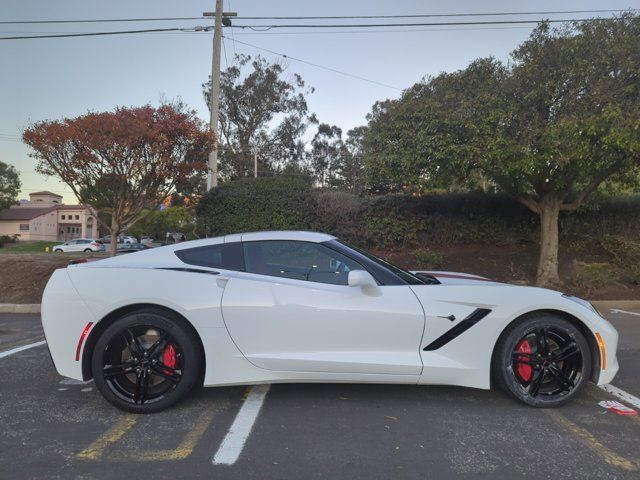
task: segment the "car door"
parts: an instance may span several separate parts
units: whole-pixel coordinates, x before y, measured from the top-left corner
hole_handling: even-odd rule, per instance
[[[260,368],[281,371],[395,375],[419,375],[422,368],[419,347],[424,325],[423,310],[416,297],[407,285],[379,286],[372,291],[347,285],[348,271],[364,268],[353,260],[319,243],[283,240],[243,242],[246,272],[239,272],[228,277],[222,300],[223,319],[233,340],[248,360]]]
[[[73,240],[66,242],[63,246],[63,251],[68,252],[72,252],[77,251],[77,240]]]

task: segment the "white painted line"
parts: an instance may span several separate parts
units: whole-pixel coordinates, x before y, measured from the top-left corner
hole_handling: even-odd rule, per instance
[[[6,351],[0,352],[0,358],[3,358],[22,351],[36,347],[46,344],[46,341],[42,341],[36,342],[31,344],[23,345]]]
[[[251,388],[242,406],[238,412],[227,434],[221,444],[212,461],[213,465],[232,465],[237,461],[249,436],[263,404],[270,385],[256,385]]]
[[[598,385],[598,387],[627,403],[639,409],[640,409],[640,398],[639,398],[612,385],[608,384],[604,384],[602,385]]]
[[[640,316],[640,313],[627,311],[618,309],[610,309],[610,312],[615,313],[621,313],[636,316]]]

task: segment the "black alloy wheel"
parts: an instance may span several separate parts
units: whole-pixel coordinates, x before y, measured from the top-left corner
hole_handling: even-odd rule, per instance
[[[187,327],[182,319],[162,310],[145,310],[130,314],[116,321],[103,332],[94,349],[92,360],[92,368],[97,388],[107,400],[119,408],[136,413],[148,413],[160,411],[177,402],[191,391],[201,377],[203,359],[202,350],[193,330]]]
[[[539,407],[553,407],[561,405],[572,399],[584,386],[591,375],[592,356],[588,343],[583,334],[576,326],[564,319],[550,314],[540,314],[531,316],[526,316],[505,331],[498,342],[493,363],[493,379],[501,388],[514,397],[529,405]]]

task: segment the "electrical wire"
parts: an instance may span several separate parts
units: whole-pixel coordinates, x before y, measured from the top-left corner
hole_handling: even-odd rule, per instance
[[[449,22],[432,22],[410,23],[381,23],[359,24],[288,24],[266,25],[232,25],[233,28],[249,29],[257,31],[265,31],[273,29],[290,28],[365,28],[394,27],[451,26],[474,25],[506,25],[529,24],[536,24],[541,22],[556,23],[584,22],[594,20],[592,19],[579,18],[581,19],[543,19],[521,20],[501,20],[479,21]]]
[[[100,32],[78,33],[55,34],[41,35],[14,36],[6,37],[0,37],[0,40],[20,40],[27,39],[50,38],[62,38],[77,37],[98,36],[145,33],[179,31],[183,32],[192,31],[203,31],[210,27],[195,27],[190,29],[180,28],[149,29],[137,30],[116,31]]]
[[[593,10],[570,10],[548,11],[504,12],[484,12],[462,13],[428,14],[390,15],[364,15],[342,16],[276,16],[272,17],[262,16],[239,16],[234,18],[246,20],[322,20],[345,19],[420,18],[470,17],[487,16],[543,15],[575,14],[598,13],[617,13],[631,11],[631,9],[595,9]],[[140,18],[83,19],[43,20],[10,20],[0,21],[0,24],[46,24],[57,23],[61,24],[68,23],[107,23],[130,22],[174,21],[197,20],[202,20],[202,16],[198,17],[162,17]]]
[[[361,76],[338,70],[334,68],[325,66],[311,62],[285,54],[281,53],[242,41],[236,40],[237,43],[261,50],[284,58],[292,60],[322,69],[367,82],[393,89],[397,91],[402,91],[403,89],[387,84],[366,78]]]

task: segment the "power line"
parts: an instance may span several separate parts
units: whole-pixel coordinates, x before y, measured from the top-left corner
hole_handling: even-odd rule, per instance
[[[556,23],[584,22],[594,20],[582,18],[580,19],[543,19],[521,20],[502,20],[480,21],[446,22],[397,23],[380,23],[358,24],[287,24],[265,25],[234,25],[231,27],[244,29],[247,28],[258,31],[265,31],[273,29],[288,28],[365,28],[394,27],[451,26],[474,25],[506,25],[529,24],[536,24],[541,22]]]
[[[366,15],[344,16],[276,16],[272,17],[260,16],[238,16],[237,19],[254,20],[322,20],[345,19],[360,19],[425,18],[468,17],[493,16],[539,15],[579,14],[596,13],[619,13],[631,10],[629,9],[596,9],[592,10],[570,10],[548,11],[503,12],[446,13],[442,14],[421,14],[399,15]],[[81,19],[41,20],[10,20],[0,21],[0,24],[49,24],[56,23],[60,24],[75,23],[107,23],[130,22],[174,21],[197,20],[202,20],[202,16],[198,17],[162,17],[138,18]]]
[[[255,45],[238,40],[236,40],[237,43],[261,50],[288,59],[302,63],[346,76],[389,88],[399,91],[403,90],[397,87],[373,80],[360,76],[318,64],[294,57]]]
[[[26,39],[49,38],[63,38],[76,37],[99,36],[111,35],[134,34],[156,32],[162,32],[179,31],[183,32],[190,31],[198,31],[198,29],[204,30],[205,27],[195,27],[190,29],[180,28],[150,29],[137,30],[115,31],[101,32],[79,33],[56,34],[46,35],[10,36],[12,37],[0,37],[0,40],[21,40]]]

